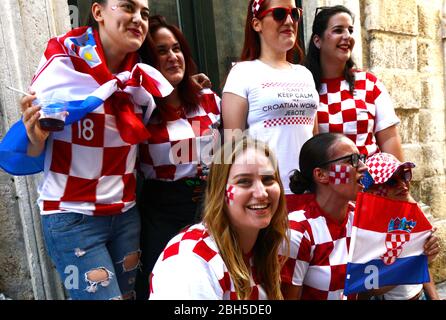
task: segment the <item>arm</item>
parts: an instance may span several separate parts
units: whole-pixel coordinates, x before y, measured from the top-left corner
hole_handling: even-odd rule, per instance
[[[319,133],[318,126],[318,122],[317,113],[316,111],[316,115],[314,119],[314,122],[313,135],[317,135]]]
[[[21,99],[20,103],[21,109],[23,116],[22,120],[25,126],[27,133],[30,142],[28,146],[27,155],[32,157],[36,157],[40,155],[44,149],[45,145],[45,142],[49,135],[49,132],[41,129],[38,120],[40,116],[39,109],[40,111],[40,107],[32,104],[32,101],[36,99],[35,93],[31,92],[32,96],[25,96]]]
[[[290,284],[282,283],[281,288],[283,296],[285,300],[299,300],[301,299],[302,291],[302,286],[298,286]]]
[[[376,133],[375,135],[377,140],[378,147],[380,148],[382,152],[393,154],[398,160],[403,161],[403,153],[402,149],[401,140],[396,125],[393,125]]]
[[[244,98],[232,93],[224,92],[222,98],[222,114],[223,128],[226,133],[226,129],[234,130],[235,129],[245,130],[246,126],[247,117],[248,109],[248,101]],[[233,131],[231,136],[235,136],[235,132]],[[225,136],[225,140],[229,138],[228,136]]]
[[[431,273],[429,269],[430,282],[424,283],[423,285],[423,289],[430,300],[440,300],[438,293],[436,289],[435,283],[433,280],[432,274]]]

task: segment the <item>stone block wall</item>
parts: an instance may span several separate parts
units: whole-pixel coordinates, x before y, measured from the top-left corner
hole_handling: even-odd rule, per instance
[[[412,194],[418,200],[430,206],[433,217],[433,225],[438,228],[437,234],[444,248],[446,244],[446,179],[445,172],[446,144],[444,50],[444,45],[442,37],[442,11],[443,1],[439,0],[424,1],[420,0],[365,0],[361,1],[363,45],[368,50],[365,56],[365,65],[383,81],[392,96],[396,111],[401,120],[399,131],[402,139],[405,159],[415,162],[417,166],[414,170],[414,181],[412,185]],[[446,281],[446,257],[444,249],[441,254],[430,266],[436,282]]]

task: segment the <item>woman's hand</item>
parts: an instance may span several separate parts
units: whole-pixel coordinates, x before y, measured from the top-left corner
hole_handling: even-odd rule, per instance
[[[201,89],[206,88],[212,88],[212,84],[209,78],[206,74],[202,73],[201,73],[191,76],[192,81]]]
[[[439,238],[432,234],[438,229],[434,227],[432,230],[432,232],[431,236],[427,239],[425,244],[424,245],[424,253],[428,258],[428,263],[432,262],[437,256],[439,253],[441,248],[439,240]]]
[[[31,96],[25,96],[21,99],[20,104],[22,115],[23,115],[22,120],[25,126],[30,143],[28,147],[28,152],[26,153],[30,156],[39,156],[44,148],[45,142],[49,135],[49,132],[41,129],[39,122],[40,115],[39,110],[42,108],[39,106],[33,105],[32,101],[36,99],[35,92],[30,92]]]

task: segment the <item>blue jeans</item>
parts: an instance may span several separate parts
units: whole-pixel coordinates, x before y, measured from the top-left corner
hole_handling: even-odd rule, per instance
[[[72,299],[81,300],[102,300],[135,298],[134,286],[136,274],[139,267],[140,249],[140,220],[136,205],[125,213],[112,216],[90,216],[73,212],[42,215],[42,222],[43,232],[48,252],[54,263],[61,277],[65,288]]]

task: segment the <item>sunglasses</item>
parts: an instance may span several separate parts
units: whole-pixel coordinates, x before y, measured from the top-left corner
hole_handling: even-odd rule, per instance
[[[265,10],[258,16],[258,19],[263,19],[268,13],[272,12],[273,19],[278,22],[281,22],[286,19],[288,15],[290,15],[293,21],[296,22],[300,21],[300,20],[302,16],[302,9],[300,8],[293,8],[279,7],[276,7]]]
[[[357,168],[359,165],[359,161],[360,161],[365,164],[366,156],[365,154],[359,154],[353,153],[355,154],[352,154],[335,159],[319,164],[317,167],[322,167],[330,163],[336,162],[341,160],[348,159],[351,164],[354,168]]]
[[[385,182],[385,184],[391,187],[395,186],[399,182],[397,181],[402,180],[406,183],[410,182],[412,179],[412,173],[411,169],[405,169],[401,175],[401,173],[394,177],[392,177]]]
[[[315,18],[318,14],[320,12],[326,9],[333,8],[329,6],[320,6],[322,7],[317,7],[315,11],[315,16],[314,14]]]

